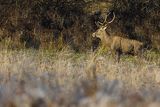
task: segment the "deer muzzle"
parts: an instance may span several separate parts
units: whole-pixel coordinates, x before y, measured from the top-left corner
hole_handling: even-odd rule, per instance
[[[92,37],[96,37],[96,34],[94,33],[93,32]]]

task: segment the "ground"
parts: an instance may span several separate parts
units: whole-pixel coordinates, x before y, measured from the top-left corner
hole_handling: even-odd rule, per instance
[[[28,50],[24,49],[16,50],[2,49],[0,52],[0,92],[1,96],[0,101],[0,106],[5,107],[23,107],[21,106],[30,107],[41,107],[39,106],[48,107],[73,106],[88,107],[88,106],[92,107],[97,106],[106,107],[117,107],[121,105],[124,107],[131,107],[132,103],[138,107],[159,107],[157,106],[151,106],[158,104],[158,100],[160,97],[158,91],[160,87],[160,58],[158,53],[153,52],[149,52],[145,54],[146,58],[140,58],[128,56],[123,56],[120,63],[116,63],[110,55],[106,54],[102,54],[99,52],[94,52],[76,53],[73,51],[68,49],[64,49],[60,51],[50,50]]]

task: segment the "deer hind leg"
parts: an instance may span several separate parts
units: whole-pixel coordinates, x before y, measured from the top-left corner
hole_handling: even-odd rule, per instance
[[[138,60],[143,61],[144,57],[143,52],[145,50],[141,49],[139,51],[138,49],[137,56]]]
[[[139,49],[138,57],[139,56],[141,58],[145,57],[143,56],[144,52],[143,46],[142,45]]]
[[[113,50],[111,50],[111,54],[113,59],[115,59],[115,51]]]
[[[138,59],[142,58],[142,56],[143,50],[139,48],[140,49],[135,49],[134,55],[137,56]]]

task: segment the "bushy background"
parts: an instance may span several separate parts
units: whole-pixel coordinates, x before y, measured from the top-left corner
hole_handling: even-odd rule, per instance
[[[128,38],[137,39],[143,41],[148,45],[155,49],[160,49],[160,10],[159,12],[160,4],[159,0],[124,0],[40,0],[36,1],[32,0],[6,0],[4,1],[0,0],[0,41],[3,42],[9,39],[8,48],[18,48],[23,46],[27,48],[34,48],[38,49],[39,47],[44,48],[49,48],[60,49],[64,47],[64,46],[68,46],[73,49],[77,51],[84,51],[90,49],[92,44],[92,40],[91,35],[97,28],[94,22],[97,21],[102,21],[104,20],[102,16],[106,15],[110,11],[116,13],[116,18],[114,22],[109,27],[109,31],[112,33],[122,33],[127,34]]]

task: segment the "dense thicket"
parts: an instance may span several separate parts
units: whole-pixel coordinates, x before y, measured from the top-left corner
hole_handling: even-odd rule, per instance
[[[61,48],[65,45],[68,45],[76,51],[88,49],[91,47],[91,33],[95,31],[97,27],[94,22],[97,21],[102,21],[104,20],[102,16],[106,14],[110,11],[115,12],[116,18],[114,22],[110,27],[112,32],[119,32],[127,34],[129,38],[138,39],[142,41],[147,41],[146,44],[152,44],[153,47],[159,49],[160,47],[160,1],[158,0],[97,0],[35,0],[4,0],[6,1],[0,0],[0,41],[10,36],[13,41],[18,39],[22,44],[29,48],[34,47],[38,48],[39,46],[44,47],[51,46],[55,48]]]
[[[122,32],[123,32],[129,35],[130,38],[138,38],[140,39],[148,42],[148,44],[154,44],[158,46],[159,45],[158,42],[160,42],[160,1],[158,0],[114,0],[113,5],[113,10],[116,12],[117,18],[118,23],[117,23],[120,27]]]

